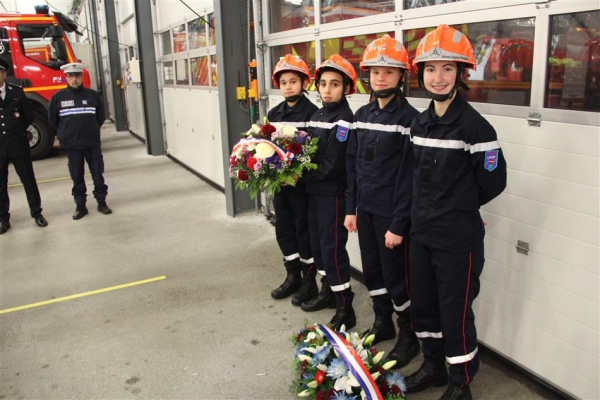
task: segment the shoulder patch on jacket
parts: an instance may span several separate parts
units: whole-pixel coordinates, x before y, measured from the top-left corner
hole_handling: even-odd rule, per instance
[[[336,139],[341,142],[343,142],[347,140],[348,136],[348,132],[349,128],[344,126],[338,125],[338,127],[336,133]]]
[[[485,163],[484,168],[489,171],[491,172],[492,171],[497,167],[498,163],[498,157],[499,151],[497,150],[490,150],[485,152]]]

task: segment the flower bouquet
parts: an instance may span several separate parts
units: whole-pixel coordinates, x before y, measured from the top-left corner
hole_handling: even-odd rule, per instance
[[[360,399],[405,400],[404,393],[406,389],[404,379],[400,373],[388,371],[395,365],[396,361],[387,361],[383,358],[384,352],[376,349],[370,345],[374,339],[374,334],[362,338],[357,332],[344,332],[343,326],[341,332],[336,332],[327,326],[314,324],[314,326],[304,327],[291,339],[297,348],[293,361],[293,365],[299,376],[291,385],[290,390],[299,397],[305,397],[318,400],[356,400]]]
[[[317,169],[317,165],[311,161],[317,150],[317,139],[312,139],[306,132],[297,130],[294,126],[277,123],[270,124],[265,119],[265,125],[254,124],[245,134],[244,138],[234,146],[230,158],[229,175],[237,181],[235,186],[239,189],[248,189],[251,198],[255,197],[261,190],[265,190],[268,195],[272,196],[280,190],[282,185],[294,186],[299,178],[305,170]]]

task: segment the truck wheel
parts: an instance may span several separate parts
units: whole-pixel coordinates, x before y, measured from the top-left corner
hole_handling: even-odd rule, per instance
[[[31,152],[31,156],[32,160],[36,160],[45,158],[53,147],[55,136],[52,128],[45,117],[41,114],[37,112],[34,112],[34,121],[28,128],[28,135]]]

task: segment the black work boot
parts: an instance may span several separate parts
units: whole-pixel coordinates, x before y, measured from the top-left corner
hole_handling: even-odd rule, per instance
[[[86,215],[88,214],[88,210],[86,206],[84,205],[77,205],[76,210],[72,217],[74,220],[78,220],[82,218]]]
[[[305,301],[301,303],[301,307],[303,311],[309,312],[318,311],[327,308],[336,308],[336,301],[335,296],[327,282],[322,282],[321,290],[317,296],[311,300]]]
[[[435,386],[437,387],[446,385],[448,382],[448,375],[444,361],[440,362],[436,362],[425,360],[418,370],[405,378],[406,388],[407,392],[413,393],[421,391],[431,386]]]
[[[356,318],[355,313],[352,306],[337,306],[336,313],[328,324],[329,327],[337,331],[339,331],[344,324],[346,332],[347,331],[352,328],[356,325]]]
[[[446,390],[439,400],[472,400],[472,397],[470,389],[468,385],[461,387],[455,385],[451,382],[449,382]]]
[[[420,343],[414,332],[407,326],[399,329],[398,338],[394,347],[387,357],[390,360],[396,360],[397,362],[393,368],[401,368],[409,364],[409,362],[419,354],[420,348]]]
[[[302,281],[300,288],[296,294],[292,298],[291,303],[295,306],[301,306],[302,303],[306,301],[307,302],[317,297],[319,293],[319,290],[317,285],[315,276],[311,276],[305,275]]]
[[[302,281],[300,272],[292,273],[288,272],[285,281],[276,289],[271,292],[271,297],[274,299],[283,299],[297,292],[301,285]]]
[[[390,315],[387,317],[379,315],[375,315],[375,320],[371,328],[363,332],[362,336],[365,337],[374,333],[375,337],[371,344],[374,345],[383,341],[394,339],[396,336],[396,332],[394,324]]]
[[[97,210],[103,214],[111,214],[112,212],[112,210],[108,207],[106,202],[104,201],[99,201],[98,203]]]

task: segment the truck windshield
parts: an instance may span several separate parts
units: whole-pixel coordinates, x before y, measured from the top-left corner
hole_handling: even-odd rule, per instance
[[[25,56],[37,62],[54,69],[58,69],[67,62],[67,57],[65,44],[61,38],[54,38],[49,35],[51,24],[24,24],[17,26],[17,30],[21,49]]]

